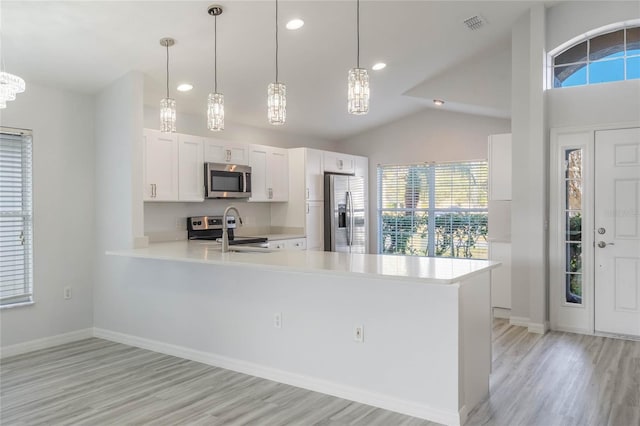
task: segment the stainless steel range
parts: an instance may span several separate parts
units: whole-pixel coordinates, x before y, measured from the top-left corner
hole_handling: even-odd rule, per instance
[[[187,217],[188,240],[210,240],[217,241],[222,238],[224,221],[222,216],[199,216],[195,217]],[[264,237],[241,237],[233,235],[236,228],[236,219],[231,216],[227,216],[227,224],[229,240],[229,245],[247,244],[258,245],[268,247],[268,239]]]

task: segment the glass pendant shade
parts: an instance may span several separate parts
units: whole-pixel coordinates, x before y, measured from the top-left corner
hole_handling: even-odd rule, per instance
[[[164,133],[171,133],[176,131],[176,103],[174,99],[168,98],[163,98],[160,103],[160,131]]]
[[[370,94],[369,85],[369,77],[366,69],[358,68],[353,68],[349,71],[348,78],[348,111],[350,114],[361,115],[367,114],[369,109],[369,98]]]
[[[0,74],[0,109],[6,108],[6,102],[9,101],[15,100],[16,94],[24,92],[26,87],[25,82],[23,79],[15,75],[2,71]]]
[[[281,125],[285,123],[286,119],[286,87],[284,83],[276,83],[278,82],[269,84],[268,89],[268,120],[271,125]]]
[[[224,130],[224,95],[219,93],[210,93],[208,96],[207,112],[208,122],[208,129],[212,131],[219,131]]]

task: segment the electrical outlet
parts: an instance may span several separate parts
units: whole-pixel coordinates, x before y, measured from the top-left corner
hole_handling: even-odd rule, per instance
[[[273,319],[273,323],[274,327],[279,329],[282,328],[282,314],[280,313],[275,313]]]
[[[353,338],[355,342],[362,343],[364,342],[364,328],[362,325],[358,325],[354,327],[354,331]]]
[[[72,298],[72,290],[70,286],[66,286],[68,287],[64,287],[64,295],[63,293],[64,299],[68,300]]]

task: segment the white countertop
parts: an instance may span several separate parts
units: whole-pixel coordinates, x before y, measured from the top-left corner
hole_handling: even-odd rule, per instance
[[[281,250],[260,253],[238,252],[221,253],[219,245],[200,241],[178,241],[174,242],[152,244],[145,248],[111,251],[107,251],[108,255],[138,258],[258,268],[264,270],[272,270],[345,276],[346,275],[362,275],[372,278],[389,278],[414,282],[419,281],[440,284],[452,284],[499,266],[500,262],[481,260],[437,258],[404,256],[342,253],[315,251],[291,251]]]

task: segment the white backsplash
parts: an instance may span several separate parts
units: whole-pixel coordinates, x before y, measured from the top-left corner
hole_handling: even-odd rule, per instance
[[[192,216],[211,216],[216,215],[221,216],[227,206],[233,205],[238,209],[243,220],[243,228],[266,230],[270,229],[271,218],[270,205],[266,203],[251,203],[245,200],[206,200],[200,203],[194,202],[189,203],[149,202],[144,202],[144,229],[145,235],[150,237],[150,241],[186,239],[186,218]]]

